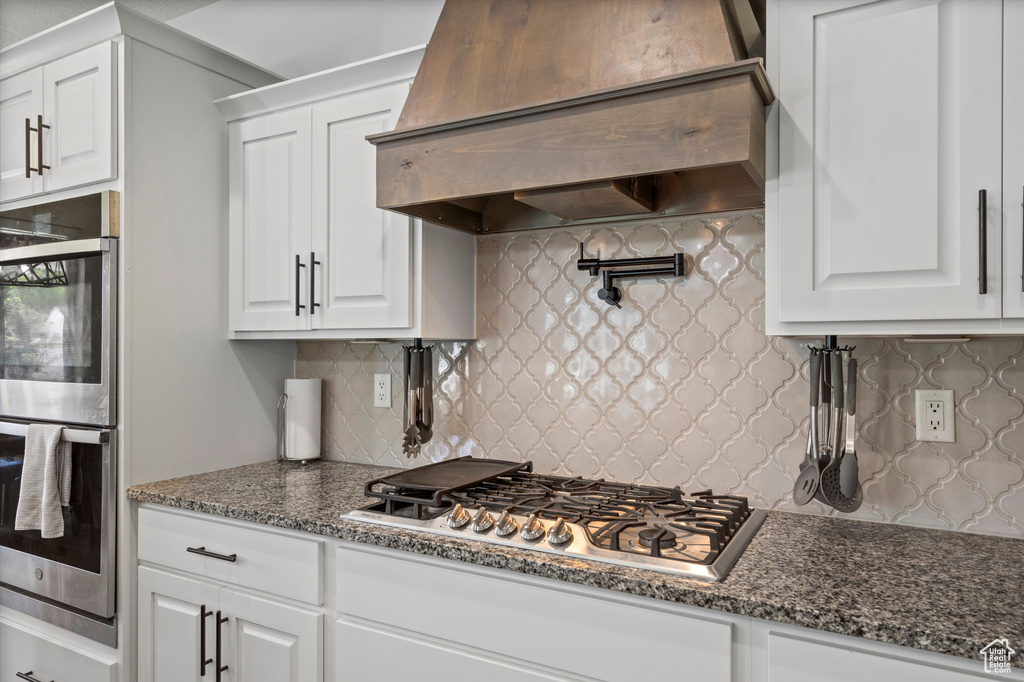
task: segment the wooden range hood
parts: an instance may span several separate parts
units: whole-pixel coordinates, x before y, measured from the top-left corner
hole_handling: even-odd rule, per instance
[[[765,152],[765,109],[775,98],[756,53],[763,44],[764,0],[447,0],[395,130],[366,138],[377,147],[377,206],[478,234],[652,216],[690,214],[761,207],[764,200]]]

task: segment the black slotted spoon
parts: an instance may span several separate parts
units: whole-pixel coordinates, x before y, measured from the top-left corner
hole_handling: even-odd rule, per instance
[[[841,475],[842,461],[847,455],[844,448],[839,445],[842,437],[841,423],[836,423],[836,455],[821,473],[820,488],[828,503],[837,510],[843,513],[847,513],[855,511],[862,505],[863,498],[861,489],[858,485],[852,497],[844,495],[842,489]],[[835,391],[835,406],[837,415],[843,416],[845,406],[844,402],[841,354],[837,353],[833,363],[833,380]]]

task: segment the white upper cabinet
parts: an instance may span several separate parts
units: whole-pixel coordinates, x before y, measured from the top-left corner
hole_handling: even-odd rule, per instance
[[[42,69],[35,69],[0,81],[0,200],[7,200],[40,193],[42,189],[42,176],[33,170],[36,157],[35,140],[29,127],[37,127],[37,117],[42,114]]]
[[[366,136],[394,129],[408,91],[408,85],[404,83],[391,87],[339,98],[312,107],[314,137],[313,166],[317,170],[313,180],[314,196],[325,198],[313,203],[313,246],[321,265],[314,270],[314,302],[320,305],[309,312],[314,328],[402,328],[411,326],[411,231],[409,217],[379,209],[375,204],[375,148],[366,141]]]
[[[116,48],[114,42],[106,42],[47,65],[43,69],[44,119],[52,127],[43,134],[43,152],[45,161],[50,167],[44,174],[45,191],[53,191],[115,178],[115,129],[113,73]]]
[[[308,263],[311,246],[311,123],[308,108],[277,113],[241,122],[230,127],[230,273],[230,322],[232,329],[268,329],[297,330],[310,328],[305,306],[308,296]]]
[[[231,152],[229,297],[232,338],[473,338],[475,334],[475,236],[467,234],[439,234],[438,229],[376,207],[375,150],[366,136],[394,129],[423,51],[417,48],[219,100],[217,104],[229,122]]]
[[[0,200],[7,201],[24,197],[112,179],[116,176],[116,118],[114,106],[116,43],[108,41],[6,79],[0,85]]]
[[[1004,94],[1003,105],[1004,147],[1003,194],[1005,204],[1003,310],[1005,318],[1024,318],[1024,2],[1016,0],[1004,4]]]
[[[1014,261],[1003,253],[1009,202],[1004,201],[1004,73],[1022,73],[1003,57],[1003,3],[999,0],[811,0],[771,3],[770,72],[777,91],[777,177],[769,185],[767,246],[768,332],[775,333],[901,333],[1010,331],[1004,309],[1004,267],[1013,269]]]

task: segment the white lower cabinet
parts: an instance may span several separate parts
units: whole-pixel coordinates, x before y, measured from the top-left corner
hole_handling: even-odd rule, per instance
[[[324,617],[321,613],[225,588],[220,595],[220,610],[225,621],[224,664],[234,671],[229,679],[250,682],[310,682],[323,680],[323,663]]]
[[[928,662],[897,658],[890,653],[875,653],[855,648],[859,642],[852,647],[810,640],[804,637],[772,632],[768,637],[767,660],[768,682],[862,682],[866,680],[902,682],[969,682],[993,678],[985,673],[981,661],[957,663],[958,669]],[[910,655],[914,655],[914,650],[907,650]],[[870,644],[865,640],[864,644],[870,648]],[[1010,679],[1021,679],[1015,675]]]
[[[35,679],[44,682],[117,682],[117,663],[57,640],[16,623],[0,620],[0,682],[18,682]]]
[[[215,660],[208,663],[202,663],[215,655],[209,635],[215,633],[214,619],[219,598],[219,586],[199,579],[189,578],[141,566],[138,579],[139,665],[139,679],[154,682],[185,682],[191,680],[200,680],[207,672],[214,673]]]
[[[451,682],[455,680],[478,680],[490,682],[513,682],[567,681],[579,678],[564,677],[553,672],[527,668],[524,663],[484,656],[477,652],[456,649],[449,643],[426,641],[420,638],[381,630],[367,624],[351,622],[341,618],[336,625],[336,651],[338,663],[335,682],[362,682],[366,680],[381,679],[410,680],[421,682]]]
[[[337,604],[343,627],[338,630],[338,682],[366,678],[346,677],[349,665],[360,671],[373,664],[398,658],[402,651],[430,651],[419,670],[430,679],[473,679],[473,671],[490,666],[512,680],[550,679],[620,681],[676,678],[680,661],[686,661],[687,675],[706,682],[728,682],[733,679],[732,658],[733,622],[709,610],[704,617],[694,617],[693,610],[651,600],[627,599],[509,573],[497,578],[494,571],[411,556],[403,557],[343,544],[337,559]],[[369,649],[344,641],[346,633],[377,644]]]
[[[158,542],[140,541],[138,585],[138,682],[363,682],[374,679],[431,682],[621,682],[696,679],[707,682],[961,682],[988,678],[982,662],[721,612],[346,541],[327,554],[323,537],[146,505],[140,511],[139,534],[162,533]],[[0,682],[18,682],[13,673],[38,668],[39,680],[114,681],[113,667],[105,678],[85,664],[74,678],[42,665],[58,665],[70,654],[34,655],[40,645],[9,645],[8,623],[3,622],[4,655],[0,664]],[[184,550],[177,539],[187,536],[206,543],[204,551],[236,556],[233,562]],[[1024,670],[1015,669],[999,679],[1024,682]],[[230,576],[251,576],[251,584],[243,586]]]
[[[323,614],[238,591],[206,581],[142,566],[139,570],[139,679],[145,682],[180,682],[205,678],[254,682],[309,682],[323,680]]]
[[[702,680],[746,682],[960,682],[993,678],[984,673],[982,662],[762,620],[627,595],[390,550],[344,542],[339,545],[336,562],[336,606],[340,614],[335,626],[336,682],[353,682],[372,678],[369,671],[390,671],[390,679],[415,679],[442,682],[468,680],[522,681],[551,680],[630,682],[637,680]],[[1024,681],[1024,670],[1016,669],[1002,680]]]
[[[138,519],[140,534],[138,553],[141,560],[223,584],[274,594],[293,600],[315,605],[323,604],[321,572],[324,541],[311,538],[274,533],[192,515],[185,515],[144,508],[139,510]]]
[[[138,591],[138,681],[143,682],[172,682],[218,680],[226,682],[322,682],[324,674],[325,611],[322,605],[323,541],[312,536],[264,531],[258,526],[218,520],[203,515],[144,508],[139,511],[139,554]]]

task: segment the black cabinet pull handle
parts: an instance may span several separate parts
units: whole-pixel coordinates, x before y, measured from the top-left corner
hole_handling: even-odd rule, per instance
[[[987,280],[987,190],[981,189],[979,193],[979,294],[984,295],[988,293]]]
[[[26,178],[31,178],[32,167],[31,166],[31,131],[32,131],[30,118],[26,117],[25,120],[25,174]],[[16,673],[21,677],[22,673]]]
[[[37,122],[37,141],[38,161],[39,167],[37,172],[41,177],[43,174],[43,169],[50,169],[50,166],[43,163],[43,135],[42,131],[51,127],[43,124],[41,115],[39,115]]]
[[[226,555],[208,551],[203,547],[187,547],[187,552],[197,554],[208,557],[230,562],[235,562],[237,559],[237,554]]]
[[[322,264],[317,260],[315,258],[315,252],[310,252],[310,286],[309,290],[310,308],[310,313],[311,315],[315,313],[315,308],[320,306],[320,304],[315,302],[315,272],[316,266]]]
[[[35,171],[42,177],[44,169],[50,169],[50,166],[43,164],[43,146],[42,131],[51,127],[42,123],[43,119],[41,115],[37,115],[37,128],[31,128],[30,119],[26,118],[26,177],[30,177],[30,172]],[[30,140],[30,132],[37,132],[37,148],[39,168],[32,168],[30,161],[30,151],[31,147]]]
[[[200,677],[204,677],[207,664],[213,663],[213,658],[206,658],[206,617],[213,615],[213,611],[207,611],[204,603],[200,607],[201,611],[200,618]]]
[[[29,671],[26,673],[16,672],[16,677],[31,682],[42,682],[33,676],[33,671]],[[52,679],[51,682],[55,682]]]
[[[300,303],[301,268],[305,267],[305,265],[301,263],[300,256],[296,253],[295,260],[295,279],[296,283],[295,302],[296,300],[295,309],[295,316],[300,316],[300,310],[305,308],[306,306]]]
[[[221,673],[228,670],[228,665],[221,666],[222,654],[222,633],[221,624],[228,621],[227,617],[222,618],[220,609],[216,613],[216,673],[215,678],[216,682],[221,682]]]

